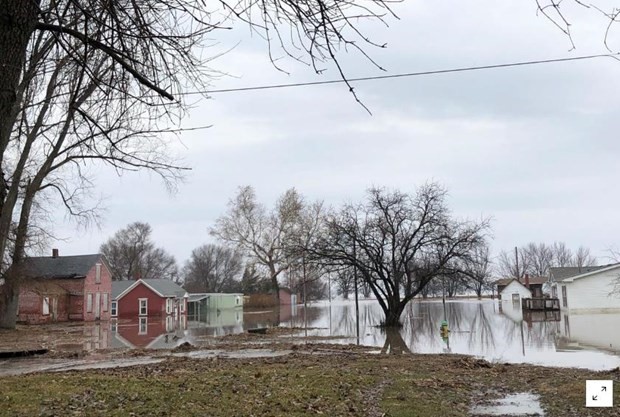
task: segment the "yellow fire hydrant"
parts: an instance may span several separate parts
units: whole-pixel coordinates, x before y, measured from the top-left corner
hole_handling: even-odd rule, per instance
[[[448,326],[448,322],[444,320],[445,321],[442,321],[440,328],[440,332],[441,336],[444,341],[444,343],[448,339],[450,331]]]

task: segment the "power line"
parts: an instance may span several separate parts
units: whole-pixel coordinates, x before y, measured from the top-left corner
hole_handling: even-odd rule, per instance
[[[253,86],[223,89],[183,92],[176,95],[218,94],[223,93],[252,91],[320,85],[335,84],[349,82],[349,83],[365,81],[369,81],[398,78],[433,75],[495,69],[523,66],[536,65],[603,58],[613,58],[618,60],[620,53],[602,54],[540,60],[526,61],[487,65],[481,66],[475,66],[406,73],[372,76],[354,78],[317,81],[277,84],[258,86]]]

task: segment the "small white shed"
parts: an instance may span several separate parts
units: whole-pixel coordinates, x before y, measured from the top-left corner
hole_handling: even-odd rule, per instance
[[[511,301],[514,303],[518,302],[521,303],[522,298],[532,298],[532,294],[530,290],[523,285],[522,283],[515,279],[513,279],[500,293],[500,295],[502,302],[507,301]]]

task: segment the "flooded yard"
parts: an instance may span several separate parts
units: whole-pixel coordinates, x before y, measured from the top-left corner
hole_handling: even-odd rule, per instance
[[[142,318],[136,322],[119,320],[94,324],[62,324],[27,328],[8,337],[0,334],[0,350],[17,345],[31,349],[42,347],[57,355],[83,351],[113,351],[133,349],[172,349],[186,342],[212,350],[217,348],[222,336],[240,334],[250,329],[277,327],[287,331],[272,333],[268,339],[234,340],[242,348],[261,348],[260,344],[276,340],[295,344],[327,342],[333,344],[355,344],[376,347],[375,352],[450,353],[473,355],[493,362],[526,363],[550,366],[577,367],[598,370],[612,369],[620,366],[620,331],[620,314],[605,314],[571,315],[558,312],[523,315],[520,306],[491,300],[468,300],[448,301],[445,305],[440,301],[416,301],[409,304],[402,317],[403,327],[399,332],[386,332],[377,326],[384,315],[376,301],[364,300],[359,302],[359,323],[356,319],[354,302],[338,301],[313,303],[306,309],[302,306],[287,306],[275,311],[214,310],[186,320]],[[443,319],[448,322],[450,332],[442,337],[439,328]],[[0,361],[0,366],[11,366],[5,361]]]

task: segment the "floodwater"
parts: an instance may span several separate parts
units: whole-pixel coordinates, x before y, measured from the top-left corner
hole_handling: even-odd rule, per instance
[[[384,316],[380,307],[375,301],[364,301],[359,303],[359,344],[377,346],[386,351],[397,349],[420,353],[454,353],[474,355],[493,362],[528,363],[548,366],[577,367],[598,370],[614,369],[620,365],[620,314],[590,314],[584,315],[552,312],[524,316],[519,304],[494,300],[462,300],[446,302],[445,309],[441,301],[427,301],[421,302],[416,300],[408,305],[402,317],[403,327],[398,334],[387,333],[376,327]],[[350,336],[342,343],[358,343],[354,304],[350,301],[309,307],[305,315],[308,329],[308,335],[332,336],[337,335]],[[282,324],[303,327],[304,313],[302,307],[300,312]],[[450,330],[449,337],[442,338],[439,329],[443,319],[448,321]],[[340,340],[329,340],[336,344]]]
[[[120,358],[107,360],[99,359],[60,359],[38,358],[24,358],[0,361],[0,376],[20,375],[37,372],[60,372],[74,370],[97,369],[118,368],[157,363],[164,361],[164,358],[141,357],[137,358]]]
[[[399,332],[385,332],[378,326],[384,314],[376,301],[366,300],[359,302],[359,334],[355,316],[355,305],[353,301],[339,301],[312,303],[305,311],[303,306],[284,306],[278,310],[254,312],[235,309],[208,312],[204,316],[179,323],[154,320],[137,323],[120,323],[112,325],[109,347],[148,348],[172,348],[186,341],[207,347],[214,342],[212,337],[240,333],[253,328],[279,326],[300,329],[292,334],[297,338],[306,336],[323,338],[325,342],[376,346],[385,352],[390,351],[425,353],[456,353],[473,355],[494,362],[527,363],[551,366],[578,367],[599,370],[611,369],[620,366],[620,321],[620,314],[566,314],[558,312],[524,315],[519,304],[494,300],[462,300],[446,302],[445,307],[441,301],[415,301],[409,304],[402,317],[403,327]],[[443,319],[448,321],[450,330],[449,337],[442,338],[439,328]]]
[[[177,320],[171,317],[163,319],[142,318],[137,321],[114,320],[97,324],[71,325],[67,328],[59,328],[56,334],[40,345],[60,353],[68,350],[133,349],[172,349],[185,342],[204,347],[206,357],[217,354],[213,337],[241,333],[254,328],[279,326],[292,328],[293,342],[302,343],[307,335],[309,341],[374,346],[382,352],[447,353],[469,354],[494,362],[527,363],[551,366],[578,367],[599,370],[612,369],[620,365],[620,314],[566,314],[558,312],[523,316],[520,305],[494,300],[467,300],[449,301],[444,304],[440,301],[415,301],[409,304],[402,316],[403,328],[399,331],[386,332],[378,326],[384,315],[376,300],[364,300],[359,302],[359,323],[355,317],[355,304],[351,301],[339,301],[313,303],[306,309],[302,306],[284,306],[278,310],[253,312],[240,309],[210,311],[199,317]],[[448,337],[443,337],[439,329],[443,319],[448,322],[450,330]],[[62,339],[64,334],[78,336],[69,340]]]
[[[540,417],[544,417],[544,412],[540,405],[539,396],[531,393],[519,393],[507,395],[503,398],[492,400],[484,404],[475,406],[470,410],[473,415],[489,416]]]

